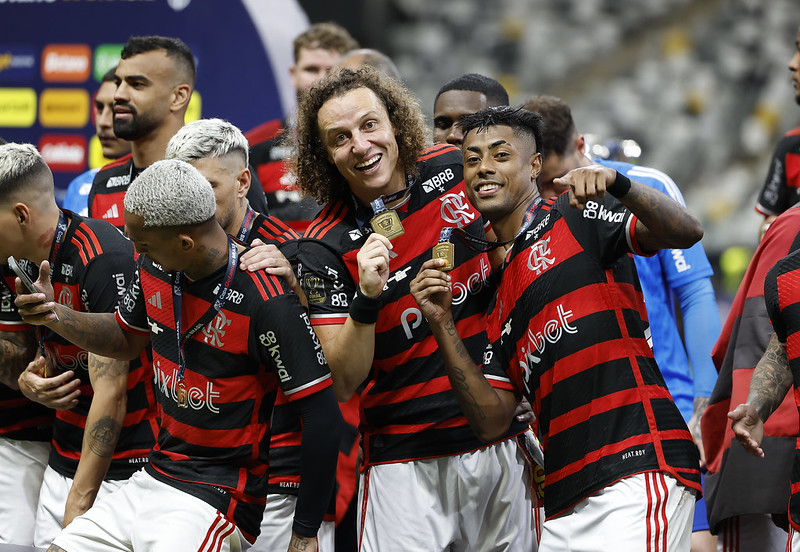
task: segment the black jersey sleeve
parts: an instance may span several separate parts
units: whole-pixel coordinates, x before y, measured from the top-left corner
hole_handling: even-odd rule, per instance
[[[608,267],[625,254],[631,252],[639,254],[643,253],[633,241],[635,239],[634,228],[637,219],[626,207],[611,195],[607,194],[601,199],[587,201],[583,210],[570,207],[568,194],[564,194],[556,201],[574,236],[582,245],[589,255],[597,259],[601,266]]]
[[[256,320],[252,327],[250,339],[255,354],[262,364],[271,367],[277,376],[281,387],[287,398],[291,401],[313,394],[325,387],[330,386],[330,372],[320,343],[310,323],[308,314],[295,294],[287,292],[269,299],[260,306]]]
[[[143,254],[139,258],[136,264],[136,268],[129,284],[121,296],[117,305],[117,317],[127,329],[141,333],[149,333],[149,327],[146,309],[146,305],[141,287],[141,272],[147,259]]]
[[[785,160],[787,155],[797,137],[782,137],[777,145],[772,157],[764,184],[758,197],[756,210],[765,215],[773,215],[782,213],[793,204],[790,195],[797,192],[796,188],[790,189],[787,184]]]
[[[318,240],[303,238],[297,243],[297,269],[300,276],[300,284],[307,296],[311,317],[316,320],[327,317],[338,320],[346,317],[349,310],[349,303],[356,290],[356,284],[351,277],[340,255],[330,247]]]
[[[91,259],[85,268],[80,281],[81,300],[85,308],[91,312],[114,312],[115,307],[131,281],[136,265],[134,260],[132,247],[113,251],[108,251]]]

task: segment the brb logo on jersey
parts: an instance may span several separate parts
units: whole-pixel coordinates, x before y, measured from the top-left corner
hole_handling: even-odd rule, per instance
[[[426,193],[430,193],[436,190],[440,192],[444,192],[445,184],[449,183],[454,177],[452,169],[448,167],[448,168],[422,183],[422,188]]]
[[[443,220],[449,223],[462,227],[469,224],[476,218],[476,214],[471,211],[471,207],[467,201],[464,192],[460,192],[447,194],[439,198],[441,205],[440,213]]]
[[[220,311],[214,319],[203,328],[204,342],[214,347],[219,348],[225,347],[222,339],[226,333],[225,328],[230,325],[232,321],[225,315],[223,311]]]
[[[546,238],[538,241],[531,246],[527,265],[530,270],[535,272],[537,276],[555,264],[555,259],[550,249],[550,243],[551,235]]]

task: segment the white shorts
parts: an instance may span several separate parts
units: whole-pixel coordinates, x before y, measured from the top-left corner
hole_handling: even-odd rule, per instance
[[[788,533],[774,524],[770,514],[747,514],[726,519],[721,523],[717,543],[717,552],[784,552],[786,548]]]
[[[787,543],[785,548],[786,552],[800,552],[800,535],[794,528],[790,523],[788,536]]]
[[[646,472],[621,479],[582,501],[564,514],[545,521],[540,547],[542,551],[560,551],[603,552],[611,550],[623,550],[627,552],[689,552],[691,544],[692,524],[696,496],[694,491],[682,485],[674,478],[661,472]]]
[[[359,548],[360,552],[463,551],[537,551],[537,539],[534,510],[532,506],[527,460],[513,438],[474,452],[448,457],[372,466],[361,477],[359,489]]]
[[[0,543],[33,546],[36,512],[44,471],[47,466],[50,447],[50,442],[17,440],[0,437],[0,498]]]
[[[216,509],[199,499],[154,479],[142,469],[134,474],[121,488],[95,503],[93,507],[83,515],[78,517],[56,537],[53,543],[68,552],[108,552],[114,550],[135,552],[239,552],[248,546],[241,532]]]
[[[36,515],[36,524],[34,536],[34,546],[46,549],[62,529],[67,499],[73,482],[71,478],[61,475],[48,465],[45,470],[40,492],[38,507]],[[98,500],[121,487],[128,480],[109,480],[102,482],[96,498]]]
[[[267,497],[265,512],[260,527],[261,532],[258,538],[249,552],[261,552],[284,551],[288,549],[291,535],[297,497],[289,494],[272,494]],[[317,538],[318,552],[334,552],[334,534],[335,526],[334,522],[323,521],[318,532]]]

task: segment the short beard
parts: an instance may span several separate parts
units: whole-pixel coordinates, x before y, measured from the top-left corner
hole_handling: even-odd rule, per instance
[[[146,116],[140,116],[134,113],[129,121],[119,121],[115,118],[113,123],[114,133],[117,137],[124,140],[133,141],[138,140],[148,135],[160,126],[160,121],[156,121]]]

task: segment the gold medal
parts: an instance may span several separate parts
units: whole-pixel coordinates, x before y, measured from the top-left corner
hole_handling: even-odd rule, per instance
[[[188,408],[188,398],[185,384],[183,380],[179,380],[177,384],[177,403],[179,407],[184,408]]]
[[[370,222],[372,229],[376,232],[390,239],[404,234],[404,229],[396,211],[392,210],[386,210],[375,215]]]
[[[439,242],[433,247],[432,254],[432,259],[444,259],[447,264],[439,268],[444,271],[451,271],[454,267],[454,245],[449,241],[447,242]]]

